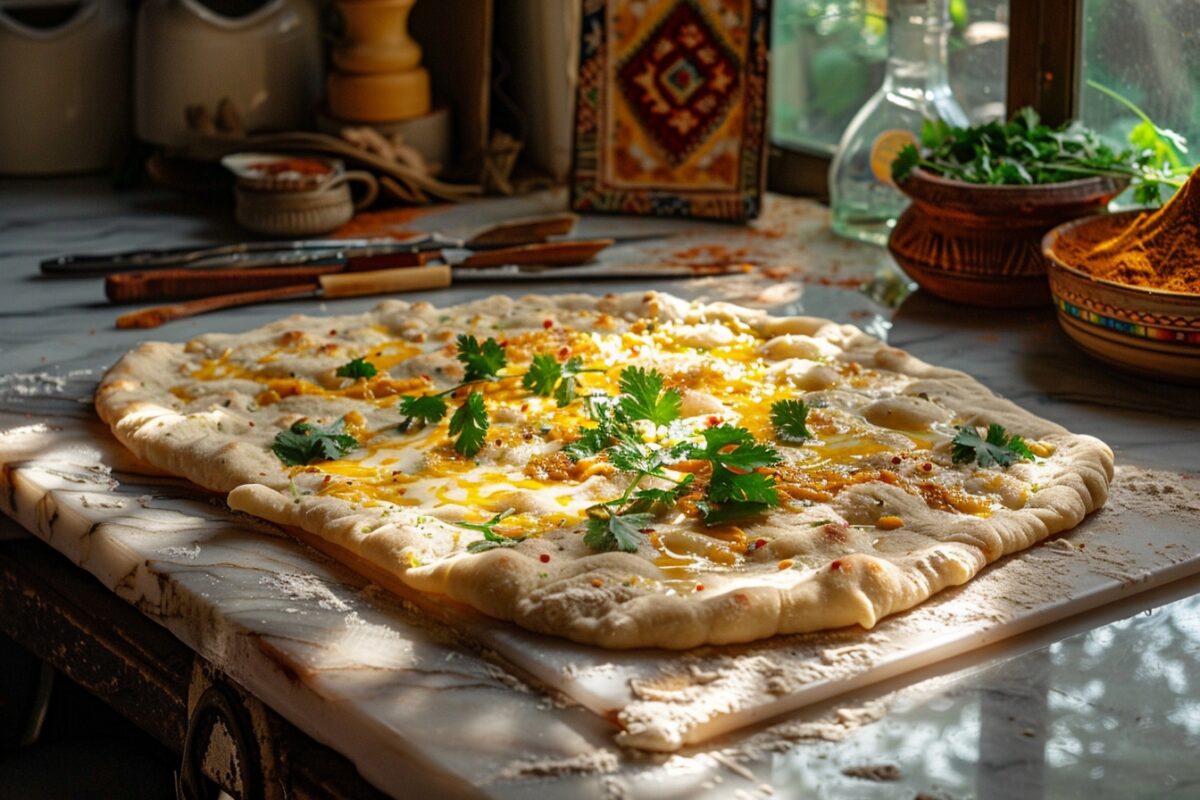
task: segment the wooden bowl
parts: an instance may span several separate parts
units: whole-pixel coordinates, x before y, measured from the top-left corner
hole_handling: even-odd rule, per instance
[[[1143,211],[1128,211],[1117,214],[1097,216],[1060,225],[1046,234],[1042,246],[1049,278],[1049,285],[1059,321],[1066,333],[1090,355],[1129,372],[1175,382],[1200,384],[1200,294],[1172,292],[1133,286],[1095,278],[1060,259],[1055,252],[1056,242],[1067,237],[1085,238],[1089,227],[1103,220],[1106,227],[1125,217],[1131,222]]]
[[[981,185],[951,180],[917,169],[897,187],[912,199],[912,205],[901,215],[889,238],[888,248],[904,272],[928,292],[954,302],[980,306],[1011,307],[1046,305],[1050,300],[1041,246],[1043,236],[1052,228],[1064,222],[1101,211],[1126,185],[1124,180],[1096,177],[1061,183],[1031,186]]]

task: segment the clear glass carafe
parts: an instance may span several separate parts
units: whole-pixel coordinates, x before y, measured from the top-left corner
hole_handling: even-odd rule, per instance
[[[967,126],[967,117],[953,96],[947,80],[947,49],[950,30],[949,0],[888,0],[888,56],[883,84],[854,117],[842,137],[830,168],[829,181],[833,231],[844,237],[884,245],[897,218],[909,201],[890,181],[890,161],[906,141],[917,141],[923,120],[939,118],[954,126]]]

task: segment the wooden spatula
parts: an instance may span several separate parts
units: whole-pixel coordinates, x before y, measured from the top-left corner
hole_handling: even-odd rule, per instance
[[[191,301],[139,310],[119,317],[116,322],[116,328],[153,328],[173,320],[194,316],[216,310],[294,297],[340,298],[428,290],[448,287],[451,283],[451,267],[444,265],[409,267],[369,272],[319,275],[311,282],[259,290],[218,295]]]

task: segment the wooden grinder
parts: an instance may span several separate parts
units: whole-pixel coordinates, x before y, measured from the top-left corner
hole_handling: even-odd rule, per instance
[[[431,98],[429,73],[421,64],[422,49],[410,36],[407,29],[409,13],[417,0],[336,0],[344,22],[344,39],[333,51],[334,68],[327,79],[329,113],[338,119],[366,123],[394,122],[421,116],[430,112]]]

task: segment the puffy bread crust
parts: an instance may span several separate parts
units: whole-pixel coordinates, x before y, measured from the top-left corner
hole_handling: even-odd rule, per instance
[[[1105,501],[1113,467],[1111,450],[1094,438],[1072,434],[996,396],[964,373],[930,366],[847,325],[806,317],[777,318],[727,304],[697,305],[666,295],[648,293],[597,297],[578,295],[526,299],[490,298],[449,310],[389,301],[366,316],[315,319],[293,318],[238,336],[207,335],[184,346],[150,343],[129,352],[106,376],[97,394],[96,408],[120,440],[142,459],[228,496],[230,507],[318,536],[389,573],[414,590],[447,596],[532,630],[610,648],[660,647],[680,649],[853,625],[870,627],[886,616],[912,607],[944,588],[966,582],[988,563],[1077,524]],[[820,510],[846,522],[818,527],[776,510],[755,525],[771,543],[747,558],[755,570],[701,576],[706,590],[685,595],[654,588],[662,575],[647,544],[642,553],[592,553],[576,530],[555,530],[517,545],[473,555],[446,546],[425,564],[431,548],[412,518],[384,521],[373,511],[330,496],[293,497],[287,490],[288,475],[268,449],[275,432],[302,415],[329,420],[359,406],[345,399],[289,398],[270,411],[252,410],[249,388],[213,398],[217,408],[231,408],[264,424],[215,430],[213,418],[184,414],[170,398],[170,384],[202,354],[274,339],[286,331],[380,325],[395,334],[414,331],[437,316],[510,313],[527,307],[537,317],[599,311],[624,320],[647,317],[700,326],[719,320],[748,326],[768,341],[763,345],[779,359],[821,357],[888,370],[907,378],[896,398],[866,401],[843,388],[811,395],[862,414],[875,424],[911,429],[945,422],[947,414],[972,425],[995,421],[1054,447],[1034,490],[1022,508],[1001,510],[986,518],[934,510],[920,498],[879,482],[849,487]],[[786,586],[770,578],[776,560],[809,560],[801,579]],[[905,526],[884,538],[852,525],[871,526],[887,513],[903,515]],[[700,412],[710,400],[697,394],[689,399]]]

